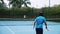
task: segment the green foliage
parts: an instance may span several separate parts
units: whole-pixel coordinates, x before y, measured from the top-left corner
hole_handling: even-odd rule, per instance
[[[51,8],[47,7],[42,8],[42,10],[43,10],[45,14],[44,15],[49,18],[60,18],[59,14],[60,16],[60,5],[56,5],[58,6],[49,7]]]
[[[48,8],[50,7],[44,7],[39,9],[35,8],[25,7],[18,8],[20,7],[13,7],[8,9],[6,6],[1,3],[0,4],[0,18],[23,18],[25,14],[27,18],[35,18],[39,13],[40,12],[44,12],[45,17],[48,18],[60,18],[60,5],[58,5]],[[15,1],[16,0],[14,0],[14,1]]]

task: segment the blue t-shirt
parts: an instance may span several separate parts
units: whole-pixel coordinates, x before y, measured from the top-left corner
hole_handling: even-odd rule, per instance
[[[43,23],[47,22],[46,21],[45,17],[41,16],[38,16],[35,20],[36,24],[36,28],[43,28]]]

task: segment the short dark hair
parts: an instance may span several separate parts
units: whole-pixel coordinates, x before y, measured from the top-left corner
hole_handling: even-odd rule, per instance
[[[39,13],[38,17],[39,16],[44,16],[43,13]]]

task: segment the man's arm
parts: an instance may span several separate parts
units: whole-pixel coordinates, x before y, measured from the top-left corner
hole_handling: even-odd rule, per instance
[[[46,19],[45,17],[43,21],[45,25],[45,27],[47,30],[47,26]]]
[[[45,26],[47,30],[47,23],[45,21]]]
[[[36,24],[36,22],[34,22],[33,26],[33,30]]]

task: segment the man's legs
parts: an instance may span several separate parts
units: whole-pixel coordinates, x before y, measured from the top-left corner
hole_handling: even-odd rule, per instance
[[[43,29],[41,28],[36,28],[36,34],[43,34]]]

